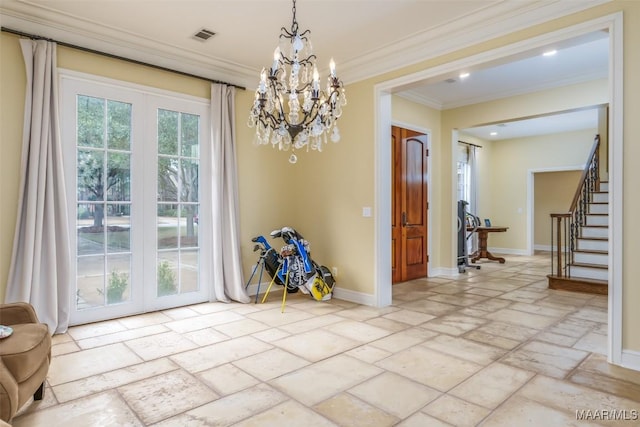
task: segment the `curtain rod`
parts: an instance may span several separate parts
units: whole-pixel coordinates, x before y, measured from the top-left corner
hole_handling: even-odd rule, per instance
[[[471,143],[469,143],[464,141],[458,140],[458,143],[464,144],[475,147],[479,148],[483,148],[482,146]]]
[[[245,87],[226,82],[192,74],[144,62],[137,60],[116,55],[64,42],[59,41],[49,38],[32,34],[26,33],[16,30],[11,29],[4,27],[0,27],[1,31],[21,36],[34,40],[43,40],[55,43],[62,46],[78,50],[103,56],[128,62],[139,65],[150,67],[156,69],[202,80],[208,81],[212,83],[223,84],[234,87],[241,90],[246,90]]]

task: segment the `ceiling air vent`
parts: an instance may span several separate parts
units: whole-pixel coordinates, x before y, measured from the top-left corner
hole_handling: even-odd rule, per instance
[[[193,35],[193,38],[200,41],[206,41],[210,38],[216,34],[212,31],[205,28],[202,28]]]
[[[456,81],[456,79],[450,78],[448,79],[446,79],[445,82],[448,83],[455,83]]]

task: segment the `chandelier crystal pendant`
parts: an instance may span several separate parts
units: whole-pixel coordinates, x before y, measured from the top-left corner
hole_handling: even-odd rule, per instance
[[[313,54],[309,29],[300,33],[296,19],[296,1],[293,0],[293,17],[290,31],[283,27],[279,38],[280,42],[273,55],[273,63],[268,70],[263,68],[248,122],[249,127],[256,127],[256,144],[269,144],[283,151],[292,151],[289,161],[295,164],[297,160],[295,150],[304,148],[320,151],[329,140],[337,143],[340,139],[340,133],[336,122],[342,113],[342,108],[347,102],[342,81],[336,76],[334,60],[330,61],[330,70],[325,89],[321,88],[318,71],[315,62],[317,57]]]

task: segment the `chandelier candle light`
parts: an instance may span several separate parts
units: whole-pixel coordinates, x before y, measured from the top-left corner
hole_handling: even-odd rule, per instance
[[[334,60],[330,61],[330,74],[327,79],[326,90],[321,89],[318,71],[315,64],[316,57],[313,53],[308,30],[300,33],[296,19],[296,1],[293,0],[293,17],[290,32],[282,26],[279,46],[275,49],[272,66],[267,70],[263,68],[248,122],[249,127],[256,127],[256,144],[269,144],[283,151],[292,150],[289,163],[296,163],[295,150],[304,148],[321,151],[328,138],[333,142],[337,142],[341,139],[336,122],[342,113],[342,106],[346,105],[346,98],[342,81],[336,76]]]

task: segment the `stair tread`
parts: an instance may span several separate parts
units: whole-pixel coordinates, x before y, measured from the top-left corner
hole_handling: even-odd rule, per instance
[[[579,237],[576,239],[580,240],[584,240],[601,241],[608,241],[608,238],[606,237]]]
[[[574,281],[585,282],[596,285],[608,285],[608,280],[593,279],[574,277],[565,277],[552,275],[548,275],[547,277],[551,277],[555,279],[565,280],[570,281]]]
[[[572,268],[573,267],[591,268],[600,270],[604,269],[608,269],[608,266],[604,265],[585,263],[577,263],[575,262],[570,264]]]
[[[576,249],[575,248],[574,253],[598,254],[601,255],[608,255],[608,251],[606,250],[585,249]]]
[[[604,280],[580,278],[571,277],[571,278],[559,276],[549,275],[548,276],[549,289],[573,292],[582,292],[595,294],[608,295],[608,281]]]
[[[605,217],[603,216],[608,216],[608,213],[586,213],[586,216],[600,216]]]
[[[580,228],[608,228],[608,225],[584,225]]]

